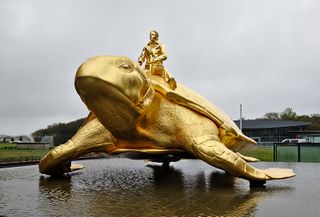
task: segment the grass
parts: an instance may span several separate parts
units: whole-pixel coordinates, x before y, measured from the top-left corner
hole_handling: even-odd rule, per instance
[[[46,150],[30,150],[8,149],[0,149],[0,163],[20,162],[31,161],[36,161],[41,159],[48,151]],[[253,151],[247,152],[242,152],[242,154],[259,159],[261,161],[266,161],[273,162],[273,147],[259,147]],[[320,162],[320,151],[319,147],[301,147],[301,162]],[[296,147],[278,147],[278,162],[297,162],[297,154]],[[106,154],[92,154],[87,155],[86,157],[99,157],[106,156]]]
[[[0,149],[0,162],[5,162],[24,161],[39,160],[49,151],[45,150],[29,150],[9,149]],[[271,147],[258,147],[258,148],[252,151],[248,152],[243,152],[244,155],[253,157],[257,158],[262,161],[273,161],[273,148]]]
[[[15,149],[13,150],[0,150],[0,158],[20,157],[42,157],[49,151],[47,150],[23,150]]]
[[[16,149],[16,146],[18,146],[14,143],[0,143],[0,149]]]
[[[7,149],[1,149],[0,152],[0,163],[20,162],[31,161],[36,161],[41,159],[47,152],[47,150],[27,150],[11,149],[13,150]]]
[[[3,163],[23,162],[31,162],[38,161],[49,151],[47,150],[33,150],[9,149],[0,149],[0,164]],[[101,153],[90,153],[81,157],[87,158],[98,157],[104,157],[108,155]]]
[[[273,161],[273,147],[258,147],[258,148],[249,152],[242,152],[242,154],[259,159],[261,161]]]

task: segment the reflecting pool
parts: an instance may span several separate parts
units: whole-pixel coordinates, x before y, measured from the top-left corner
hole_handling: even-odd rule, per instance
[[[262,162],[254,164],[259,168],[280,167],[292,168],[298,176],[289,179],[269,182],[263,187],[256,187],[250,188],[248,181],[227,175],[222,171],[214,168],[199,160],[183,160],[170,164],[170,168],[165,168],[158,164],[137,160],[131,160],[123,158],[112,158],[108,159],[85,160],[76,162],[86,166],[84,170],[75,172],[68,176],[56,179],[40,175],[36,165],[30,166],[0,169],[0,215],[9,216],[264,216],[268,217],[275,216],[319,216],[320,210],[320,191],[319,187],[320,177],[320,164],[312,163],[268,163]]]

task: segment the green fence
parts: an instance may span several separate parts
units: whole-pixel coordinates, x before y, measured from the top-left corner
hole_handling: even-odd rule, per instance
[[[292,143],[288,144],[282,143],[274,143],[273,146],[274,161],[285,162],[320,162],[320,143]]]

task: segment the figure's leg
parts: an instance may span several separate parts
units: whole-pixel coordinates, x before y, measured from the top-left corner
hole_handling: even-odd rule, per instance
[[[174,78],[169,71],[165,68],[163,68],[163,75],[165,80],[169,85],[170,89],[174,90],[175,88],[176,90],[177,85],[175,80]]]
[[[236,176],[247,179],[251,181],[267,180],[274,179],[282,179],[294,176],[295,175],[292,170],[288,169],[272,168],[263,170],[253,167],[244,160],[239,155],[225,147],[226,146],[217,139],[213,137],[207,136],[209,137],[202,137],[194,140],[192,145],[192,149],[198,157],[210,164],[214,166],[224,170]]]
[[[72,171],[71,170],[70,165],[71,160],[77,158],[82,155],[92,152],[108,152],[113,149],[112,136],[110,132],[95,118],[89,115],[85,123],[73,137],[64,144],[58,146],[48,152],[46,156],[41,159],[39,165],[39,169],[40,173],[51,175],[57,175]]]
[[[144,72],[147,76],[149,79],[151,76],[151,70],[149,67],[148,69],[144,69]]]

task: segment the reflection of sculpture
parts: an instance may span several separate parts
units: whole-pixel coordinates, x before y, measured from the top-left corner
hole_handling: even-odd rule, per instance
[[[53,149],[40,161],[39,168],[41,173],[50,174],[59,174],[71,171],[69,163],[71,160],[89,152],[105,152],[111,154],[117,154],[127,152],[138,152],[158,161],[170,161],[170,157],[176,158],[188,154],[239,177],[254,181],[260,181],[286,178],[296,175],[289,169],[256,169],[245,161],[253,159],[236,153],[242,150],[248,150],[255,147],[255,142],[241,133],[232,120],[218,108],[196,93],[179,83],[175,91],[171,90],[163,79],[157,75],[152,75],[150,80],[138,64],[125,57],[116,57],[102,56],[92,58],[80,66],[77,72],[75,82],[76,89],[83,101],[91,112],[82,127],[75,136],[66,143]]]
[[[162,44],[158,41],[159,37],[159,33],[154,30],[150,32],[150,42],[144,47],[138,61],[141,66],[145,61],[145,71],[148,76],[155,75],[159,75],[163,77],[164,79],[169,85],[171,89],[175,89],[176,88],[176,84],[175,80],[171,75],[168,70],[165,69],[163,65],[163,61],[167,59],[167,53],[164,45]]]
[[[70,179],[46,177],[39,180],[39,210],[46,209],[40,213],[48,213],[50,209],[56,215],[81,215],[88,213],[93,216],[129,216],[149,216],[223,216],[240,217],[255,216],[257,212],[257,207],[265,204],[264,199],[269,199],[275,195],[290,193],[290,189],[281,183],[263,188],[247,188],[246,183],[213,168],[211,172],[206,173],[207,167],[201,167],[198,172],[187,166],[194,163],[196,168],[201,162],[194,161],[186,161],[169,168],[149,163],[147,168],[143,167],[144,163],[131,161],[126,159],[107,159],[103,161],[86,162],[91,170],[85,172],[80,175],[70,174]],[[262,213],[267,209],[261,209]]]

